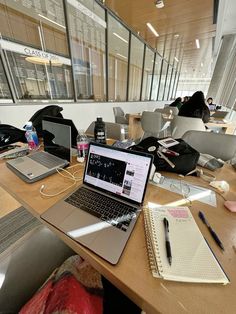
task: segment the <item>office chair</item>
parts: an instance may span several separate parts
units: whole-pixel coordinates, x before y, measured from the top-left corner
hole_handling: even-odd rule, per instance
[[[167,136],[164,134],[168,127],[170,123],[165,121],[163,118],[161,113],[157,112],[144,111],[142,114],[141,121],[141,125],[144,132],[142,139],[143,139],[150,136],[159,137]]]
[[[109,138],[117,140],[124,140],[125,138],[125,130],[123,126],[123,125],[117,123],[109,122],[105,122],[106,128],[107,138]],[[85,132],[85,133],[89,135],[93,135],[94,134],[94,130],[95,122],[94,120],[89,126]]]
[[[171,135],[173,138],[181,138],[186,131],[193,130],[206,131],[205,125],[201,119],[200,118],[196,118],[180,116],[174,116],[170,123],[170,127]]]
[[[216,157],[214,158],[219,158],[225,161],[230,160],[236,156],[236,135],[222,134],[211,132],[200,131],[194,130],[188,130],[182,137],[182,139],[194,148],[201,153],[210,155]]]
[[[1,254],[0,265],[0,273],[5,276],[5,277],[0,290],[0,313],[18,313],[20,309],[33,295],[41,286],[52,272],[56,268],[62,264],[68,257],[76,254],[57,237],[54,233],[44,226],[39,226],[30,231],[14,243],[14,244]]]
[[[128,120],[128,115],[125,115],[125,114],[122,108],[120,107],[113,107],[113,110],[115,119],[115,123],[124,124],[124,125],[128,125],[129,121]]]

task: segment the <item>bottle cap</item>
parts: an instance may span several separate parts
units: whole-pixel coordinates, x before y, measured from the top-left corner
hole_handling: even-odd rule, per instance
[[[30,128],[32,128],[33,124],[32,125],[32,121],[28,121],[27,123],[26,121],[25,128],[25,129]]]
[[[97,117],[97,121],[100,122],[102,121],[102,117]]]

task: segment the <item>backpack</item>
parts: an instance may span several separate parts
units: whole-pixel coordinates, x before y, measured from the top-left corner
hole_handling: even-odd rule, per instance
[[[0,124],[0,147],[3,147],[19,141],[20,142],[22,142],[26,143],[27,141],[25,137],[25,131],[23,130],[21,130],[11,125],[4,124]]]
[[[63,109],[63,108],[57,105],[50,105],[41,109],[34,113],[34,115],[28,120],[31,121],[37,132],[38,136],[38,137],[42,137],[42,123],[43,117],[47,115],[48,116],[59,117],[63,118],[62,114],[60,113]]]
[[[154,160],[153,162],[156,168],[156,171],[165,171],[177,173],[185,175],[196,168],[198,160],[201,154],[193,148],[182,139],[176,139],[180,143],[170,148],[174,151],[180,155],[176,156],[168,156],[168,158],[175,166],[173,169],[165,160],[161,158],[157,155],[157,150],[160,145],[157,141],[160,139],[153,137],[148,137],[143,140],[138,144],[130,147],[129,149],[148,153],[154,155]],[[154,149],[150,150],[151,146]]]

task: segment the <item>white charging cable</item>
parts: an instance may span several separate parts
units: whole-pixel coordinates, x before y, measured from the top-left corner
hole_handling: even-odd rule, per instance
[[[67,170],[62,168],[58,168],[56,169],[58,174],[67,179],[69,179],[73,181],[73,183],[69,186],[56,193],[53,194],[45,193],[44,190],[46,186],[44,184],[41,186],[39,191],[42,196],[49,197],[54,197],[59,195],[63,193],[71,188],[76,185],[76,183],[82,180],[82,177],[77,177],[76,175],[78,172],[78,170],[72,173],[71,173]],[[76,165],[66,168],[68,169],[73,168],[77,166],[81,166],[81,164],[76,164]]]

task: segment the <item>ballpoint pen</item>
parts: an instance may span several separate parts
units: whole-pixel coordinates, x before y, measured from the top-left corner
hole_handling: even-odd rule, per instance
[[[224,249],[223,245],[222,243],[213,229],[212,229],[204,215],[200,210],[199,213],[200,214],[198,214],[200,218],[207,227],[216,243],[223,251]]]
[[[165,232],[165,240],[166,250],[167,258],[169,262],[170,266],[172,262],[172,258],[171,249],[169,235],[169,223],[167,219],[165,217],[163,220]]]

